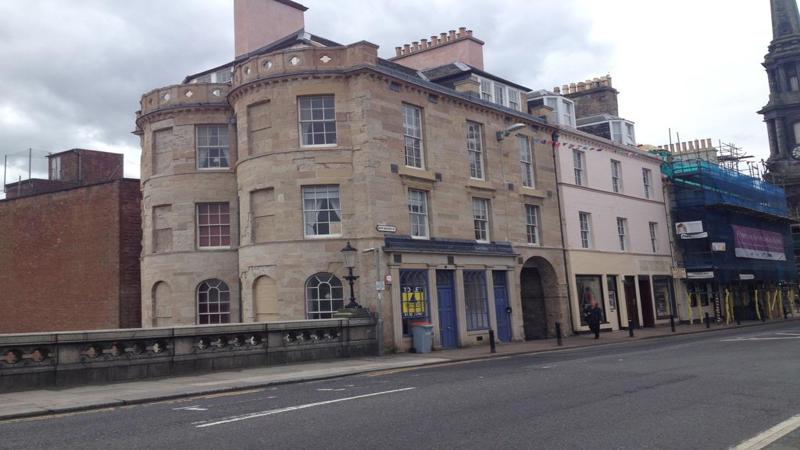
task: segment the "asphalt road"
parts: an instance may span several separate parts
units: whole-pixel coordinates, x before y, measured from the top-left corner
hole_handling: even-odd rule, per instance
[[[270,448],[315,449],[359,448],[503,448],[581,449],[628,448],[701,449],[730,448],[800,412],[800,323],[787,323],[780,325],[656,339],[582,349],[414,369],[406,369],[197,398],[43,418],[0,423],[0,448],[74,448],[78,449],[159,448],[181,449]]]

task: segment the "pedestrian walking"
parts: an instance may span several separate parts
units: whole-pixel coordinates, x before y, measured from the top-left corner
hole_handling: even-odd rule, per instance
[[[589,326],[590,330],[594,333],[595,339],[599,339],[600,331],[600,326],[602,319],[602,312],[597,301],[593,299],[584,312],[585,320]]]

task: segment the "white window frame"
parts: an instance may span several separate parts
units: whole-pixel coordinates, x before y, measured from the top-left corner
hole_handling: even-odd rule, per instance
[[[647,168],[642,168],[643,185],[644,195],[646,199],[650,199],[653,197],[652,186],[652,170]]]
[[[610,159],[611,169],[612,191],[616,193],[622,193],[624,188],[623,186],[622,171],[622,164],[620,160]]]
[[[532,146],[531,141],[526,135],[517,135],[517,142],[519,150],[520,162],[520,168],[523,187],[531,188],[535,188],[536,184]]]
[[[481,99],[486,100],[484,101],[494,102],[493,84],[491,80],[485,78],[479,77]]]
[[[227,202],[199,202],[195,204],[195,218],[196,224],[195,228],[197,249],[205,251],[208,250],[229,249],[233,240],[233,235],[231,225],[231,205]],[[223,204],[228,206],[228,223],[209,223],[201,225],[200,212],[201,206],[218,205],[223,205]],[[203,246],[200,241],[201,237],[201,227],[228,227],[228,236],[229,245],[209,245]],[[221,234],[216,237],[222,238],[225,234]]]
[[[336,238],[342,236],[343,219],[342,221],[341,189],[339,185],[306,185],[301,187],[301,203],[303,218],[303,234],[306,239]],[[327,212],[329,216],[327,222],[322,222],[318,221],[314,223],[328,223],[329,233],[325,234],[308,234],[309,224],[306,216],[311,213],[318,213]],[[335,187],[336,197],[328,196],[324,197],[327,203],[327,208],[323,209],[316,207],[318,198],[307,198],[306,195],[311,193],[313,189],[315,194],[320,193],[323,188],[326,194],[332,192]],[[307,209],[306,204],[307,200],[315,202],[315,209]],[[330,213],[335,213],[338,217],[338,222],[334,222],[330,220]],[[332,224],[338,223],[338,232],[331,233]],[[331,206],[331,201],[334,197],[338,202],[338,208]]]
[[[474,235],[476,242],[487,243],[491,242],[491,207],[489,199],[480,197],[473,197],[472,200],[473,222]]]
[[[471,179],[480,180],[485,180],[486,176],[485,171],[484,158],[483,125],[477,122],[471,121],[467,121],[467,145],[469,169],[469,174]],[[477,136],[473,137],[472,126],[477,132]]]
[[[407,195],[408,199],[408,205],[410,225],[410,234],[413,239],[430,239],[430,232],[428,206],[428,191],[410,188]],[[420,227],[423,228],[421,233],[418,231]]]
[[[319,94],[315,95],[305,95],[297,97],[298,126],[299,142],[301,148],[315,148],[336,147],[338,144],[338,128],[336,120],[336,107],[335,96],[332,94]],[[334,142],[327,142],[327,136],[329,132],[326,130],[322,132],[325,142],[321,143],[304,144],[303,124],[313,124],[317,123],[328,124],[333,123],[333,132]],[[315,109],[313,105],[313,99],[318,98],[326,99],[330,98],[333,104],[332,114],[332,118],[325,117],[325,106],[323,105],[322,109],[323,119],[313,119]],[[312,104],[309,110],[311,115],[311,119],[303,119],[303,110],[302,101],[306,99],[312,100]],[[312,131],[312,141],[314,134],[319,134]]]
[[[231,303],[230,299],[231,293],[229,286],[224,281],[217,279],[209,279],[203,281],[197,285],[196,292],[197,325],[230,323],[231,315]],[[206,312],[201,312],[200,309],[201,304],[206,306]],[[212,305],[217,307],[217,311],[213,312],[210,311]],[[218,318],[217,323],[211,320],[212,317]],[[222,311],[223,306],[228,311]],[[205,284],[206,289],[202,289]],[[215,296],[214,301],[211,298]]]
[[[579,227],[581,243],[581,248],[587,249],[591,249],[593,246],[592,232],[591,213],[585,212],[579,212]]]
[[[61,156],[55,156],[50,158],[50,180],[61,180],[63,177],[61,162]]]
[[[658,236],[657,232],[658,228],[658,222],[649,222],[649,227],[651,243],[651,246],[653,253],[658,253],[659,248],[658,243]]]
[[[573,161],[575,180],[575,184],[578,186],[586,186],[585,168],[586,162],[585,156],[585,152],[578,150],[573,150]]]
[[[322,320],[332,318],[335,313],[344,306],[344,286],[340,279],[333,274],[328,272],[319,272],[309,277],[304,284],[306,311],[306,316],[308,320]],[[324,284],[330,297],[320,298],[320,287]],[[323,310],[319,307],[324,303],[329,303],[330,307]],[[318,305],[315,312],[310,306],[313,302]]]
[[[628,222],[627,218],[618,217],[616,218],[617,224],[617,230],[618,238],[619,250],[624,252],[629,250]]]
[[[528,245],[535,246],[539,246],[541,245],[539,229],[540,227],[540,210],[539,206],[526,204],[525,207],[526,231],[526,236]]]
[[[226,170],[230,169],[230,137],[228,125],[224,124],[209,124],[205,125],[195,125],[195,148],[196,166],[197,170],[206,171],[213,171]],[[217,145],[210,144],[210,139],[215,136],[210,135],[203,135],[205,131],[209,131],[213,129],[217,129]],[[219,161],[218,165],[213,165],[202,166],[201,161],[205,160],[210,162],[215,158]],[[208,156],[210,151],[217,151],[219,154],[215,157]],[[207,141],[201,144],[201,135]],[[225,165],[221,165],[224,157]],[[224,145],[222,141],[224,135]],[[205,157],[201,156],[204,152]]]
[[[407,103],[403,103],[404,157],[406,167],[421,169],[425,169],[424,152],[423,137],[422,108]],[[410,150],[419,154],[413,154],[409,157]]]

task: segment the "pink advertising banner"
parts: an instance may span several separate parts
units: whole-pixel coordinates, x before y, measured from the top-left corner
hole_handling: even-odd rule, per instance
[[[732,225],[735,241],[735,255],[742,258],[759,259],[781,261],[786,261],[786,256],[784,252],[784,245],[783,236],[779,233],[748,227]]]

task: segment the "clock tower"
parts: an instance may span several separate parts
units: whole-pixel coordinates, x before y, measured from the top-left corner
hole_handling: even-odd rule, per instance
[[[796,0],[770,0],[773,37],[763,64],[768,74],[770,92],[769,101],[759,113],[763,115],[767,126],[770,150],[765,179],[786,189],[787,199],[792,216],[798,218],[800,210],[800,17]]]

